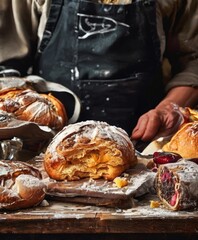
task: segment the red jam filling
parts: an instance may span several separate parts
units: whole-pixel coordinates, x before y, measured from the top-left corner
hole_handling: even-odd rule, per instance
[[[177,201],[178,194],[176,191],[174,195],[173,194],[171,200],[170,201],[170,205],[173,206],[175,205]]]

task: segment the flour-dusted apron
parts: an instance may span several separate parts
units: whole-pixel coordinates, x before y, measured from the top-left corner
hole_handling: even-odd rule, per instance
[[[163,97],[163,86],[161,78],[160,61],[160,50],[159,41],[156,28],[156,12],[154,0],[139,0],[127,5],[107,5],[98,3],[94,0],[52,0],[51,8],[43,39],[39,51],[37,65],[35,69],[39,75],[49,81],[54,81],[66,86],[76,93],[82,101],[82,110],[79,121],[91,119],[105,121],[109,123],[124,128],[129,134],[135,125],[139,116],[152,107]]]

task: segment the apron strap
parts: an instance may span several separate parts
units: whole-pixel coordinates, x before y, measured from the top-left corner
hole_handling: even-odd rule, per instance
[[[63,0],[52,0],[51,4],[48,18],[43,35],[43,37],[40,46],[38,50],[39,53],[42,53],[45,48],[49,42],[51,38],[57,23],[61,10],[63,4]]]

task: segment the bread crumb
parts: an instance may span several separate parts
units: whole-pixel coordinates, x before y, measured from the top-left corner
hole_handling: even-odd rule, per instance
[[[158,201],[151,200],[150,203],[150,208],[159,208],[160,204],[160,202]]]
[[[116,185],[118,188],[122,188],[128,185],[128,180],[126,178],[116,177],[113,181]]]

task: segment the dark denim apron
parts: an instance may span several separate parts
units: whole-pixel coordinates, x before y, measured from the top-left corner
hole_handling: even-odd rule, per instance
[[[154,0],[139,0],[127,5],[107,5],[98,3],[94,0],[90,1],[80,0],[52,0],[51,8],[43,39],[39,51],[37,65],[35,69],[36,73],[49,81],[54,81],[66,86],[76,93],[82,101],[82,110],[79,121],[91,119],[105,121],[109,123],[124,128],[129,134],[135,125],[139,116],[149,109],[156,105],[163,95],[163,84],[161,79],[160,54],[160,47],[156,29],[156,12]]]

